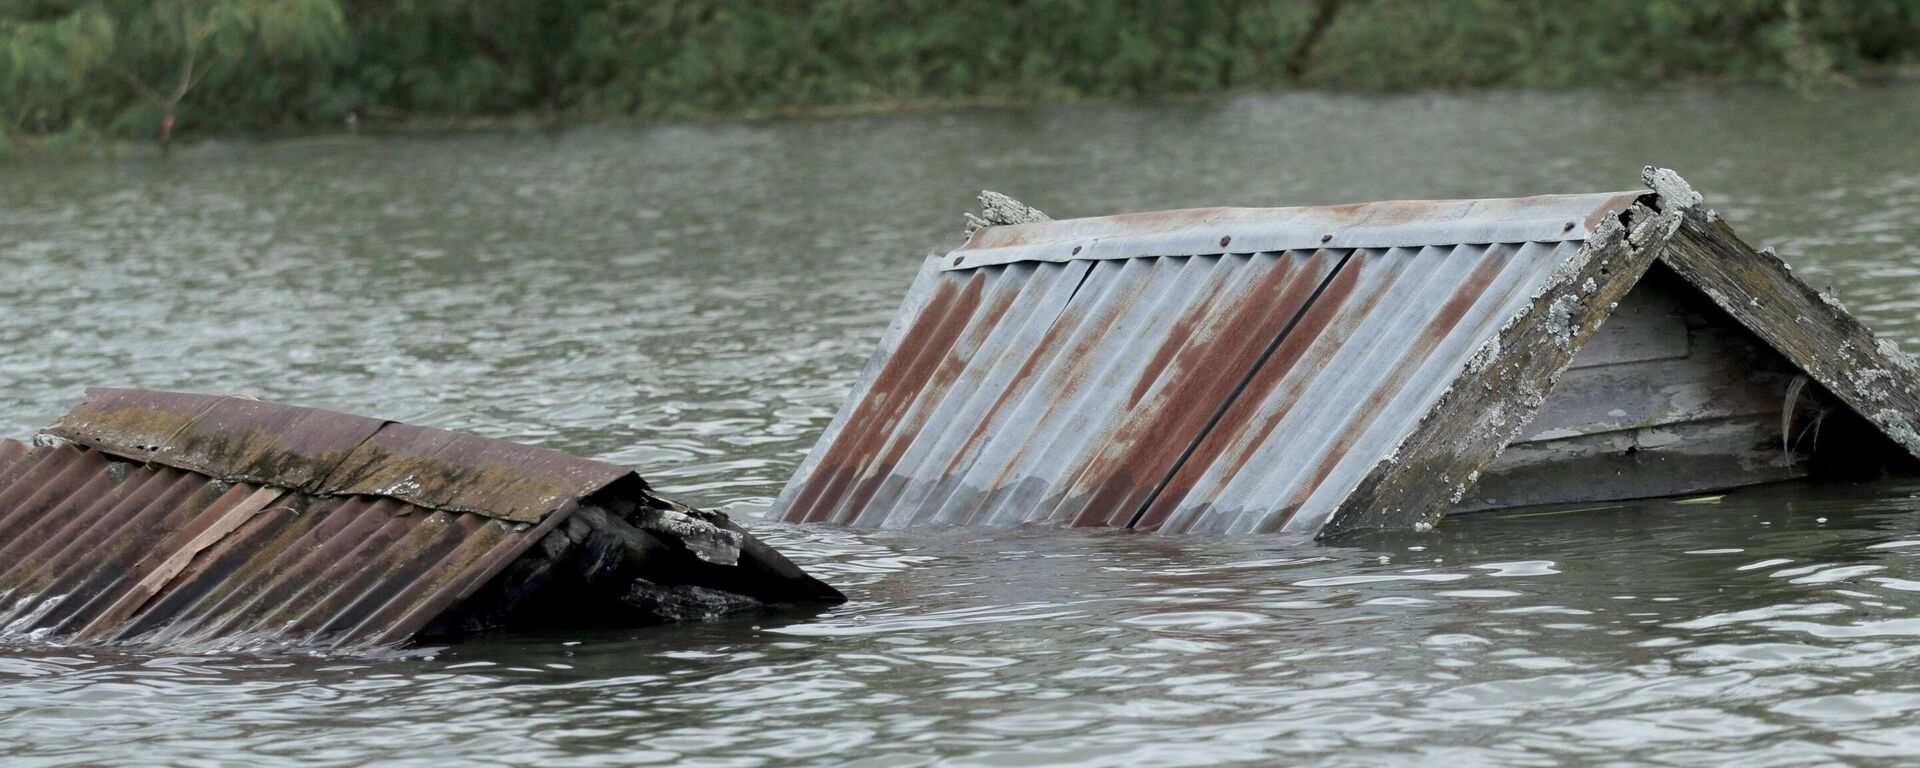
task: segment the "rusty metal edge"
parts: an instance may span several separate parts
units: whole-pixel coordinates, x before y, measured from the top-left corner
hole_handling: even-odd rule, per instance
[[[898,349],[911,324],[925,307],[939,281],[941,256],[928,255],[877,345],[847,395],[842,400],[833,418],[814,443],[774,502],[770,514],[771,519],[783,519],[783,512],[811,476],[853,415],[852,405],[865,396],[884,367]]]

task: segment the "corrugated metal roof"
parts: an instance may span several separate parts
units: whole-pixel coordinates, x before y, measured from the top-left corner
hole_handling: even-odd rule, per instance
[[[397,644],[410,639],[492,579],[585,504],[668,509],[631,470],[512,443],[318,410],[236,398],[124,390],[90,390],[88,400],[45,434],[58,438],[33,447],[0,440],[0,640],[115,642],[194,648],[213,646],[344,648]],[[737,529],[744,575],[746,593],[779,602],[783,590],[819,597],[834,594]]]
[[[409,638],[544,535],[552,523],[536,526],[426,509],[379,496],[319,497],[269,485],[224,482],[201,474],[156,464],[141,464],[72,445],[25,446],[5,440],[0,453],[16,455],[0,477],[0,598],[0,639],[57,640],[83,643],[128,641],[167,646],[222,644],[256,646],[342,647],[396,643]]]
[[[239,397],[92,387],[86,400],[44,433],[121,456],[171,466],[230,481],[267,482],[313,494],[363,494],[387,496],[432,509],[468,512],[519,522],[536,522],[566,501],[577,499],[620,480],[639,481],[631,470],[542,448],[318,409],[289,406]]]
[[[776,512],[788,520],[896,526],[925,523],[1048,522],[1187,531],[1316,530],[1362,476],[1397,447],[1473,356],[1566,265],[1596,227],[1647,192],[1480,201],[1396,202],[1316,208],[1203,209],[982,228],[961,249],[928,261],[899,316],[841,411],[780,497]]]

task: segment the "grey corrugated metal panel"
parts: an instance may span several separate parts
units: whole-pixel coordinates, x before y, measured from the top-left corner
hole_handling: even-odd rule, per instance
[[[888,526],[1049,521],[1176,530],[1263,530],[1325,516],[1321,507],[1392,449],[1508,313],[1516,311],[1594,224],[1644,196],[1645,192],[1506,200],[1376,204],[1330,208],[1185,211],[987,228],[954,254],[975,265],[975,251],[1043,248],[1100,238],[1108,250],[1010,262],[1017,266],[1080,266],[1087,271],[1062,305],[1059,292],[1019,293],[1004,317],[1053,319],[987,328],[963,296],[992,278],[996,296],[1006,296],[999,266],[955,269],[950,259],[924,269],[908,302],[847,403],[782,495],[776,512],[786,519]],[[1219,235],[1221,224],[1280,232],[1327,231],[1296,252],[1243,253],[1241,235]],[[1413,247],[1338,249],[1340,232]],[[1539,242],[1461,243],[1489,233],[1525,235]]]
[[[1043,344],[1032,355],[1046,363],[1028,385],[1006,392],[1016,403],[1004,423],[981,432],[973,464],[954,474],[947,499],[919,511],[921,519],[945,523],[995,523],[1076,520],[1089,508],[1140,499],[1173,470],[1182,436],[1198,433],[1226,392],[1197,385],[1212,370],[1172,367],[1183,346],[1208,342],[1193,338],[1199,324],[1220,335],[1275,336],[1338,261],[1333,254],[1280,253],[1097,263],[1078,297]],[[1216,350],[1208,364],[1224,368],[1236,382],[1242,371],[1230,369],[1253,362]],[[1169,390],[1189,390],[1171,398],[1158,396]]]
[[[588,496],[618,481],[645,487],[631,470],[542,448],[324,410],[232,397],[93,387],[84,402],[44,432],[120,456],[182,468],[226,480],[265,483],[317,494],[363,494],[387,496],[434,509],[475,513],[520,522],[536,522],[561,504]]]
[[[962,247],[949,254],[939,268],[951,270],[1022,261],[1056,261],[1258,252],[1323,248],[1338,249],[1407,247],[1540,241],[1583,240],[1599,221],[1622,210],[1647,193],[1643,191],[1482,200],[1424,201],[1393,201],[1333,206],[1281,208],[1207,208],[1099,217],[982,228]]]
[[[784,508],[793,519],[848,521],[879,487],[890,465],[912,438],[915,427],[955,381],[965,363],[995,328],[1048,320],[1039,307],[1018,315],[1009,323],[1007,313],[1016,306],[1048,303],[1045,294],[1071,291],[1083,269],[1019,266],[944,276],[929,272],[928,295],[912,326],[900,335],[896,348],[855,391],[860,407],[845,409],[828,434],[859,437],[846,440],[823,440],[816,448],[815,484],[789,492]],[[1020,295],[1035,297],[1020,302]]]
[[[834,512],[821,518],[866,524],[886,524],[885,515],[904,506],[901,496],[913,490],[899,480],[917,473],[918,463],[932,457],[948,462],[930,447],[945,437],[960,437],[944,427],[955,422],[955,413],[971,410],[976,412],[991,407],[976,400],[980,393],[996,389],[988,377],[1003,379],[1015,376],[1022,367],[1005,358],[1008,353],[1025,354],[1025,349],[1053,326],[1072,295],[1086,282],[1087,265],[1068,266],[1023,264],[984,270],[976,274],[994,277],[993,290],[953,344],[942,353],[939,366],[923,387],[897,400],[902,415],[884,430],[884,444],[872,460],[858,463],[857,482]]]
[[[1030,270],[1029,289],[1000,322],[992,324],[976,349],[961,359],[965,361],[957,380],[940,395],[923,403],[929,412],[912,432],[893,436],[896,459],[868,469],[869,482],[878,482],[870,499],[834,519],[865,525],[899,525],[912,517],[905,512],[923,507],[934,488],[909,482],[911,478],[932,472],[949,472],[970,462],[979,431],[988,429],[1007,403],[998,396],[1029,368],[1033,348],[1052,332],[1069,300],[1086,284],[1091,264],[1026,264],[1005,266],[1010,279]],[[969,429],[955,428],[951,425],[980,425]],[[941,463],[940,468],[926,467],[928,461]]]
[[[1367,253],[1345,267],[1383,277],[1347,299],[1354,307],[1337,309],[1313,339],[1303,335],[1292,341],[1304,346],[1298,363],[1263,370],[1176,476],[1155,506],[1143,515],[1138,527],[1175,531],[1230,533],[1281,529],[1314,531],[1363,474],[1394,448],[1479,349],[1578,245],[1522,244]]]
[[[959,278],[942,274],[938,269],[939,255],[928,255],[873,352],[857,377],[846,399],[802,460],[789,482],[776,497],[774,509],[787,511],[786,519],[809,520],[813,505],[796,498],[807,486],[801,479],[825,474],[829,471],[820,469],[820,464],[838,442],[836,438],[842,433],[856,410],[851,404],[864,401],[883,370],[894,363],[895,353],[906,334],[918,321],[937,285]]]
[[[1048,495],[1078,466],[1107,421],[1117,418],[1119,387],[1130,385],[1130,372],[1146,364],[1146,355],[1117,355],[1108,339],[1130,339],[1146,344],[1162,334],[1175,316],[1176,304],[1205,278],[1211,264],[1182,259],[1096,262],[1073,300],[1022,368],[1032,374],[1009,384],[1002,394],[1009,396],[1005,419],[974,430],[978,448],[964,447],[968,462],[951,470],[954,491],[917,509],[899,511],[916,514],[912,522],[958,523],[1027,521],[1044,512]]]
[[[1136,506],[1166,474],[1273,338],[1282,333],[1344,253],[1255,254],[1099,263],[1083,276],[1050,264],[1039,264],[1036,291],[983,333],[978,322],[953,335],[962,343],[926,342],[947,337],[941,323],[927,322],[906,337],[902,350],[943,349],[940,369],[961,371],[916,378],[888,373],[878,390],[855,391],[849,420],[860,440],[823,439],[829,454],[795,503],[782,509],[788,519],[896,526],[927,522],[1075,519],[1101,507],[1105,495],[1120,494]],[[902,371],[931,365],[913,352],[900,352],[887,365]],[[957,286],[967,275],[994,274],[994,269],[943,276]],[[903,415],[890,420],[874,414],[883,407]]]
[[[354,647],[403,641],[446,607],[505,566],[550,527],[512,524],[476,515],[442,512],[377,497],[322,498],[268,486],[227,482],[163,465],[138,464],[67,444],[24,451],[13,464],[30,466],[9,478],[0,502],[0,640],[109,641],[172,647]]]

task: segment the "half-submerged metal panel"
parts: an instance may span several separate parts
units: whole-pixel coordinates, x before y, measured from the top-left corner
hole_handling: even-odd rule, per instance
[[[930,260],[851,397],[780,497],[777,512],[787,520],[879,525],[1043,522],[1188,531],[1317,530],[1356,483],[1399,445],[1477,352],[1564,267],[1594,230],[1646,192],[1486,201],[1395,202],[1321,208],[1209,209],[988,227],[950,254]]]
[[[477,629],[526,600],[549,612],[574,607],[598,622],[619,611],[631,584],[644,612],[667,618],[698,614],[708,599],[735,604],[838,599],[838,595],[716,513],[702,513],[653,496],[632,470],[504,441],[241,398],[100,389],[46,433],[41,445],[0,440],[0,641],[119,642],[168,647],[355,648],[400,644],[446,621]],[[488,585],[518,561],[518,575],[509,586]],[[491,603],[462,602],[492,588]]]
[[[229,482],[164,465],[135,463],[94,450],[61,443],[27,449],[9,440],[2,449],[22,454],[0,477],[0,631],[0,637],[85,643],[135,640],[162,645],[220,642],[241,645],[327,647],[403,641],[546,533],[543,527],[424,509],[388,497],[315,497],[275,486]]]

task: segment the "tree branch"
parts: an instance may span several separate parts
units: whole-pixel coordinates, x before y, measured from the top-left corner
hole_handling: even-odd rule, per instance
[[[142,96],[157,106],[165,107],[166,99],[156,90],[146,84],[136,76],[119,64],[112,62],[105,62],[105,68],[132,86]]]

